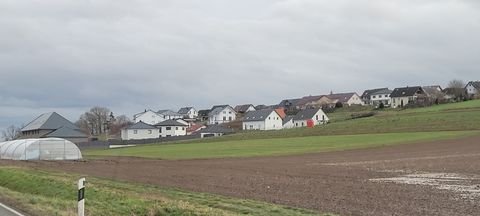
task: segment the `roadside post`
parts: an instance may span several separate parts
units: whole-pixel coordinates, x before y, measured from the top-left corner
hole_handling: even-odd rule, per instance
[[[84,216],[84,208],[85,202],[84,198],[85,194],[85,178],[80,178],[78,182],[78,216]]]

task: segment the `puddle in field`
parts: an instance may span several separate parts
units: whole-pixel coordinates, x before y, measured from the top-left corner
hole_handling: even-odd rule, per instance
[[[477,176],[470,176],[452,173],[424,173],[420,174],[410,174],[397,177],[388,178],[384,178],[370,179],[370,181],[377,182],[388,182],[401,184],[416,185],[421,185],[430,186],[442,190],[446,190],[451,191],[459,195],[461,198],[473,200],[480,198],[480,178]]]

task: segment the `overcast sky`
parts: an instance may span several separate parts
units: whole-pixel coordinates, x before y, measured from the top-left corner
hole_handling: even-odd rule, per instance
[[[90,107],[97,105],[108,107],[118,114],[132,115],[145,109],[176,109],[183,106],[206,108],[214,104],[274,104],[285,98],[334,92],[361,92],[367,88],[438,84],[445,86],[450,79],[480,80],[480,2],[475,0],[244,0],[143,0],[139,1],[121,0],[1,0],[0,8],[0,129],[12,124],[20,125],[45,112],[56,111],[74,121]]]

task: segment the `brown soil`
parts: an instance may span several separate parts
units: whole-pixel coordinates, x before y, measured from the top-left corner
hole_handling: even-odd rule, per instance
[[[344,215],[480,215],[480,200],[478,196],[465,196],[453,190],[447,190],[441,185],[409,184],[394,182],[391,178],[420,173],[430,177],[429,173],[446,173],[464,176],[468,176],[468,187],[480,188],[480,141],[480,137],[471,137],[456,140],[401,145],[378,148],[325,153],[318,153],[299,156],[198,160],[170,161],[141,159],[137,158],[113,158],[80,162],[22,162],[0,161],[0,165],[22,165],[44,169],[51,169],[163,186],[171,186],[193,191],[206,192],[242,198],[252,199]]]

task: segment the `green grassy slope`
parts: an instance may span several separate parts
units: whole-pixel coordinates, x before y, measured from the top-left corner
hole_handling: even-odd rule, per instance
[[[105,150],[97,150],[87,151],[83,154],[90,156],[129,156],[168,159],[188,159],[211,158],[234,157],[268,156],[279,155],[286,155],[319,152],[344,150],[349,149],[363,148],[423,141],[445,139],[450,139],[477,134],[480,134],[475,131],[451,131],[449,132],[435,132],[401,133],[367,134],[353,135],[317,136],[282,138],[247,140],[238,140],[217,142],[201,143],[158,145],[152,145],[128,148]]]
[[[275,205],[256,201],[236,199],[202,193],[192,193],[174,189],[161,188],[137,184],[118,182],[90,177],[87,177],[86,199],[86,215],[100,215],[104,216],[131,215],[159,216],[164,215],[264,215],[286,215],[290,216],[317,215],[317,213],[307,210]],[[0,167],[0,198],[16,204],[22,209],[28,209],[28,213],[35,215],[76,215],[76,181],[81,176],[61,173],[40,171],[31,169],[8,167]]]

